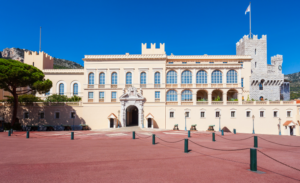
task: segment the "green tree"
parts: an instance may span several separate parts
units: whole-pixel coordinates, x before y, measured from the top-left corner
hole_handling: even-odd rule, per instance
[[[48,92],[52,86],[52,82],[49,79],[45,80],[45,76],[42,71],[35,67],[21,62],[9,59],[0,59],[0,87],[6,91],[10,92],[13,96],[13,112],[11,122],[12,127],[15,123],[18,107],[18,103],[19,95],[30,93],[34,95],[38,92],[38,93],[42,94]],[[17,91],[17,88],[21,88],[21,89]]]
[[[72,96],[71,98],[66,97],[68,96],[62,95],[54,94],[52,95],[47,97],[45,101],[48,102],[77,102],[81,101],[81,97],[76,96]]]

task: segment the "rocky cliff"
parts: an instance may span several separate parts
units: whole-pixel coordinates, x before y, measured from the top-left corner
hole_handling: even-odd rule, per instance
[[[16,48],[6,48],[1,52],[0,50],[0,58],[4,58],[16,60],[23,62],[24,62],[24,51],[31,51],[31,50]],[[83,67],[79,64],[75,62],[63,59],[57,58],[54,57],[54,69],[82,69]]]

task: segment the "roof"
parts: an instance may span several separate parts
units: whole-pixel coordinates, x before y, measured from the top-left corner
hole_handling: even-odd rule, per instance
[[[108,118],[112,118],[115,117],[113,118],[117,118],[117,117],[114,113],[111,113],[108,117]],[[112,117],[110,116],[114,116]]]
[[[150,113],[145,117],[148,118],[154,118],[154,116]]]
[[[288,121],[287,121],[282,125],[285,126],[289,126],[291,122],[294,126],[295,125],[297,124],[290,120]]]

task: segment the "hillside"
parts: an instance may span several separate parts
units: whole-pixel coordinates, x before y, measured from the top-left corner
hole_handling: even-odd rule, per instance
[[[300,98],[300,72],[299,72],[297,73],[296,73],[285,75],[285,78],[289,80],[290,82],[290,98],[292,99],[296,99]]]
[[[31,50],[16,48],[6,48],[1,52],[0,50],[0,58],[6,58],[16,60],[23,62],[24,62],[24,51],[31,51]],[[54,69],[83,69],[83,67],[79,64],[75,62],[63,59],[57,58],[54,57]]]

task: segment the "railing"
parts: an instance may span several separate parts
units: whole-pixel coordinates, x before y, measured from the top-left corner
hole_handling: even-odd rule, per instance
[[[125,87],[126,88],[132,87],[132,84],[126,84]]]
[[[146,88],[147,85],[145,84],[140,84],[140,88]]]
[[[178,102],[167,102],[166,105],[178,105]]]
[[[279,106],[280,102],[281,101],[269,101],[269,104],[273,104],[272,105],[276,104],[277,105],[278,104]]]
[[[89,104],[91,102],[93,102],[93,99],[88,99]]]
[[[254,103],[254,101],[243,101],[242,104],[245,105],[253,105]]]
[[[223,84],[211,84],[211,87],[215,88],[219,88],[223,87]]]
[[[94,85],[88,85],[88,88],[94,88]]]
[[[100,102],[104,102],[104,98],[100,98],[99,101]]]
[[[116,99],[111,99],[111,102],[116,102]]]
[[[238,87],[238,84],[226,84],[226,87],[235,88],[233,87]]]
[[[181,105],[193,105],[193,102],[191,101],[183,101],[182,100]]]
[[[208,84],[196,84],[196,87],[199,88],[204,88],[208,87]]]
[[[166,87],[169,88],[177,88],[178,86],[178,84],[167,84]]]
[[[181,88],[192,88],[193,86],[193,84],[181,84]]]
[[[117,88],[117,85],[116,84],[112,84],[111,87],[112,88]]]
[[[105,88],[105,85],[103,84],[100,85],[99,83],[98,88]]]
[[[160,84],[154,84],[155,89],[156,88],[160,88],[161,87]]]
[[[208,105],[208,101],[197,101],[197,105]]]
[[[155,102],[160,102],[160,99],[155,99]]]
[[[266,105],[268,103],[265,101],[256,101],[256,104],[259,105]]]
[[[294,101],[283,101],[283,104],[294,104]]]
[[[238,101],[227,101],[227,105],[238,105]]]
[[[212,101],[212,105],[223,105],[223,101]]]

